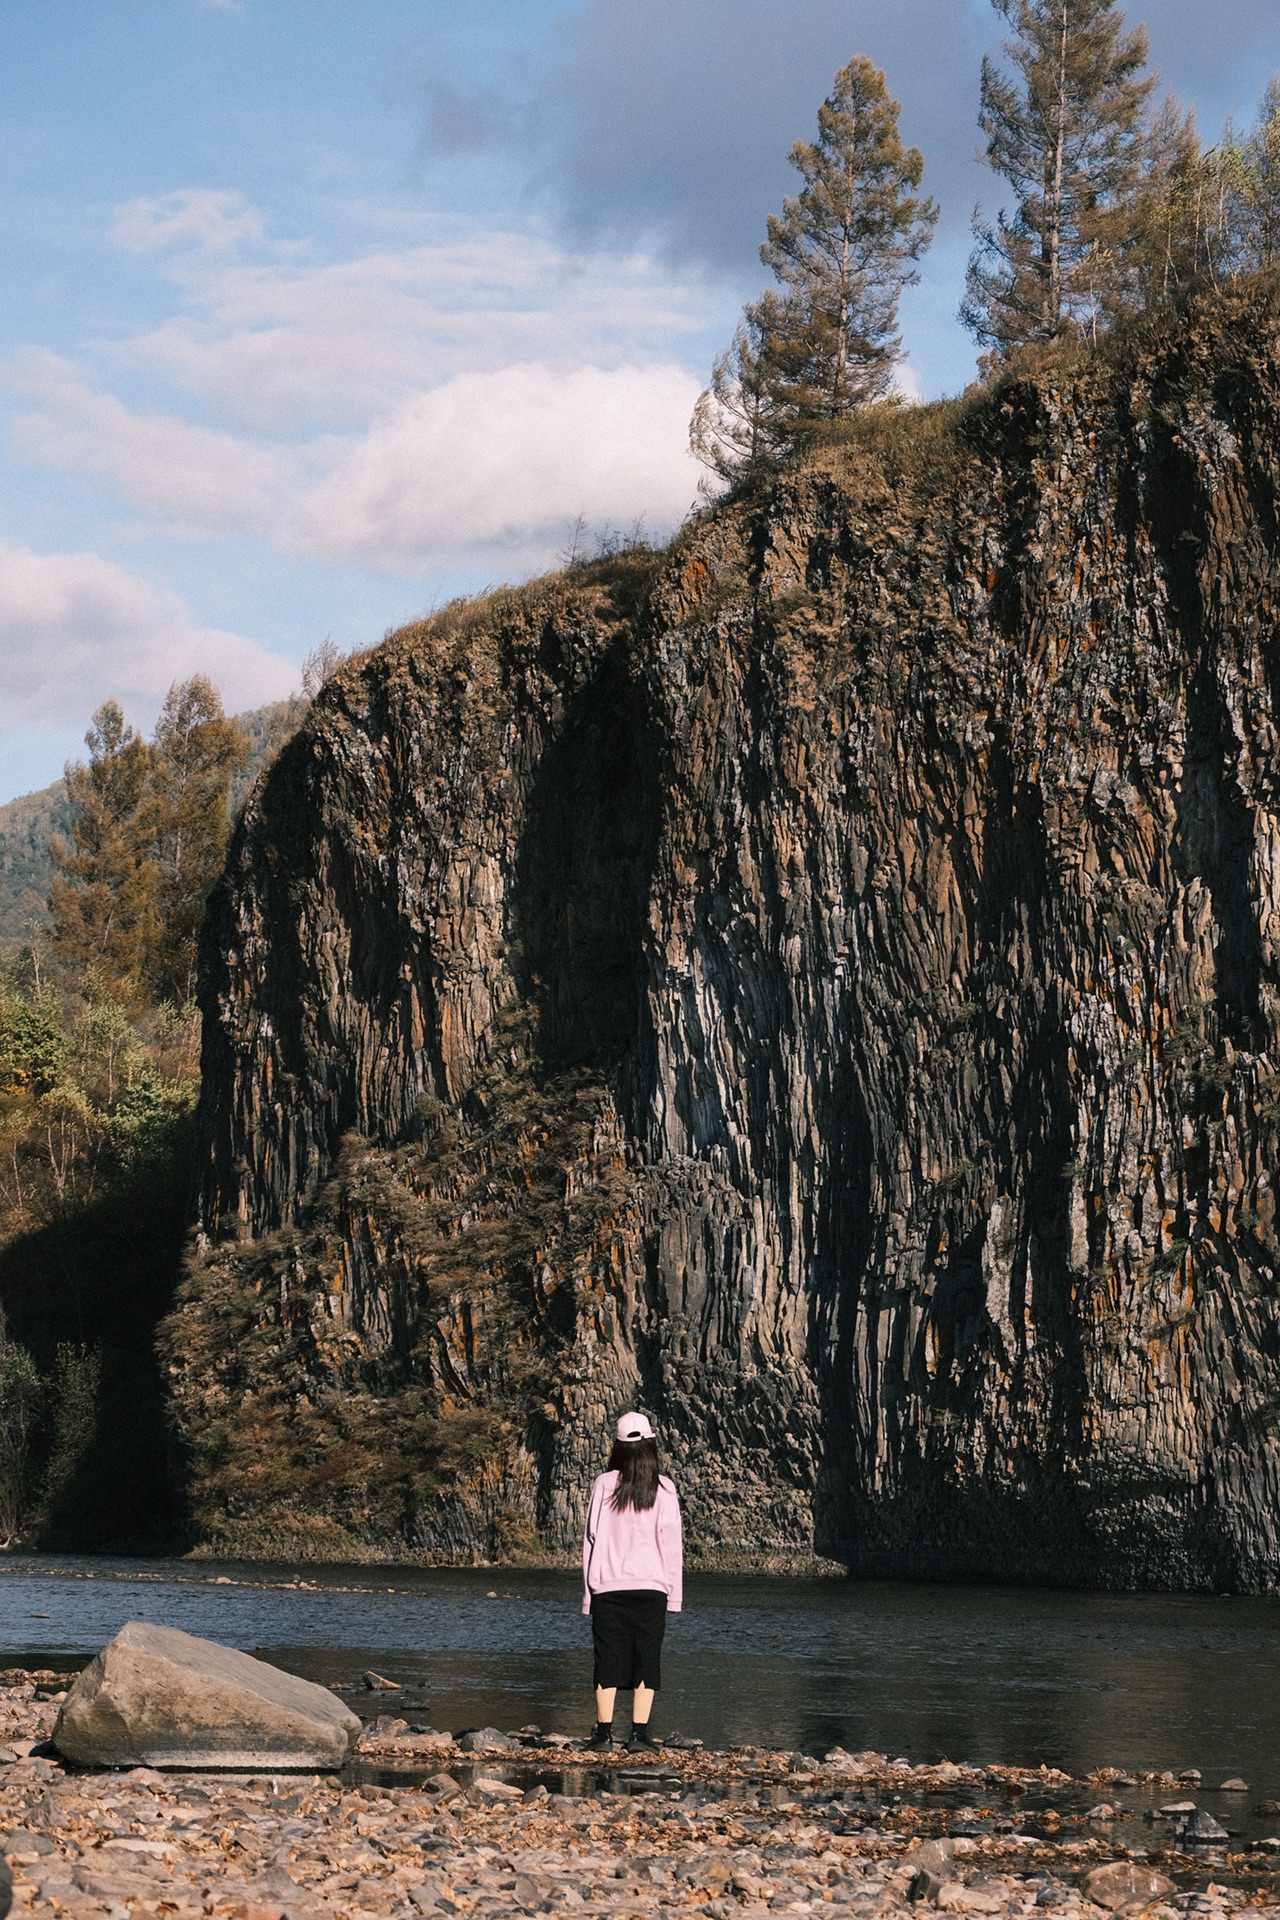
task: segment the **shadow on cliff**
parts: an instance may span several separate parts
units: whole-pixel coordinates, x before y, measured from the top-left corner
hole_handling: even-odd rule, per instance
[[[510,901],[511,971],[537,1015],[537,1051],[545,1070],[555,1075],[575,1067],[585,1069],[611,1092],[624,1126],[644,1107],[653,1077],[654,1044],[645,993],[645,940],[647,907],[661,831],[666,757],[637,665],[633,631],[644,611],[635,601],[625,608],[633,630],[623,630],[590,678],[571,695],[560,729],[544,751],[529,794]],[[662,1392],[657,1354],[639,1343],[637,1357],[649,1404],[657,1404]],[[553,676],[561,670],[559,634],[547,627],[542,665]]]
[[[0,1286],[9,1334],[30,1352],[46,1383],[33,1475],[38,1527],[30,1543],[44,1548],[132,1552],[171,1551],[178,1544],[183,1518],[154,1331],[171,1306],[190,1218],[194,1165],[192,1121],[184,1116],[163,1158],[114,1181],[102,1197],[7,1245],[0,1254]]]
[[[519,848],[511,919],[517,945],[511,960],[519,985],[539,1009],[539,1049],[549,1065],[577,1064],[599,1071],[621,1094],[623,1081],[643,1070],[649,1042],[645,1021],[643,985],[644,921],[661,822],[662,750],[625,639],[608,651],[594,676],[571,696],[562,727],[544,752],[530,792]],[[546,669],[555,673],[560,636],[550,627],[544,640]]]

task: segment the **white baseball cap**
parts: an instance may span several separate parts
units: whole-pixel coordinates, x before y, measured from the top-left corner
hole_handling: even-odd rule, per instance
[[[617,1421],[616,1433],[619,1441],[631,1441],[654,1438],[654,1430],[647,1416],[639,1412],[628,1412]]]

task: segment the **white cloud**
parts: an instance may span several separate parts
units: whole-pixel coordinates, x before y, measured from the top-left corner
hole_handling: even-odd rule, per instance
[[[676,365],[556,368],[534,362],[463,375],[407,396],[358,436],[324,435],[286,445],[264,445],[170,415],[131,411],[115,396],[93,390],[71,364],[41,351],[27,354],[10,373],[11,383],[33,404],[12,426],[15,449],[46,467],[95,477],[150,524],[186,534],[251,531],[292,552],[414,576],[434,564],[489,554],[504,571],[549,564],[579,511],[593,524],[628,525],[641,516],[655,533],[677,523],[696,494],[699,471],[687,450],[687,424],[699,388],[696,378]]]
[[[94,390],[72,364],[44,350],[29,350],[9,370],[10,385],[34,405],[13,422],[13,442],[18,452],[46,467],[104,478],[120,501],[173,529],[203,532],[263,524],[276,516],[294,478],[290,459],[273,449],[259,447],[243,438],[157,411],[129,411],[117,397]]]
[[[77,363],[37,347],[15,356],[5,374],[18,403],[10,428],[13,450],[32,463],[92,481],[151,528],[186,536],[248,531],[288,552],[416,577],[432,566],[480,565],[508,576],[551,563],[580,511],[591,525],[629,525],[641,516],[655,534],[677,523],[696,494],[699,473],[687,450],[687,424],[701,382],[673,361],[673,347],[706,324],[710,294],[681,290],[644,256],[576,259],[536,238],[497,232],[379,252],[322,267],[211,257],[210,249],[260,230],[254,214],[232,195],[187,191],[122,209],[117,231],[137,248],[204,236],[205,252],[181,254],[168,267],[189,307],[144,335],[99,346]],[[163,393],[161,406],[129,404],[113,390],[123,377]]]
[[[159,326],[103,350],[103,364],[162,379],[197,399],[224,421],[252,432],[293,433],[310,429],[351,430],[419,391],[466,372],[492,371],[515,362],[609,366],[670,357],[676,344],[705,330],[718,312],[719,298],[708,288],[681,286],[643,254],[577,258],[535,237],[504,232],[483,232],[321,264],[178,259],[171,268],[186,308]]]
[[[5,688],[5,715],[8,726],[84,720],[107,697],[116,697],[134,721],[149,728],[172,680],[198,672],[207,673],[218,686],[229,710],[238,710],[284,696],[296,682],[296,668],[237,634],[196,627],[179,597],[159,590],[91,552],[40,555],[25,546],[0,540],[0,672]]]
[[[921,382],[914,367],[909,359],[902,359],[894,370],[891,391],[902,399],[912,404],[921,404],[925,397]]]
[[[427,393],[415,395],[356,443],[337,451],[329,476],[312,491],[284,536],[308,550],[410,573],[459,550],[497,549],[539,565],[550,560],[580,510],[593,523],[626,525],[643,515],[655,531],[678,522],[695,496],[699,471],[685,447],[687,423],[699,387],[689,374],[675,366],[555,369],[533,364],[459,377]]]
[[[260,241],[263,234],[261,217],[236,193],[203,189],[181,189],[162,196],[136,199],[120,206],[116,211],[111,232],[118,243],[133,253],[156,253],[175,248],[194,248],[204,253],[230,254],[244,244]]]

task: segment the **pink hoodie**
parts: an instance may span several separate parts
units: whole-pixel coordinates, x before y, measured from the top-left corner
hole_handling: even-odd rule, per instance
[[[682,1533],[679,1503],[674,1483],[661,1474],[654,1506],[642,1512],[630,1507],[617,1512],[611,1502],[620,1477],[616,1470],[602,1474],[594,1481],[585,1531],[583,1553],[584,1590],[583,1613],[589,1613],[592,1594],[629,1590],[662,1591],[667,1595],[669,1612],[682,1610]]]

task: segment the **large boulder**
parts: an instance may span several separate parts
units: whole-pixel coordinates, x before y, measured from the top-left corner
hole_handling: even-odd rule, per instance
[[[67,1758],[84,1765],[334,1770],[345,1762],[361,1731],[361,1721],[331,1692],[238,1651],[164,1626],[130,1621],[75,1680],[63,1704],[52,1735],[53,1745]]]

